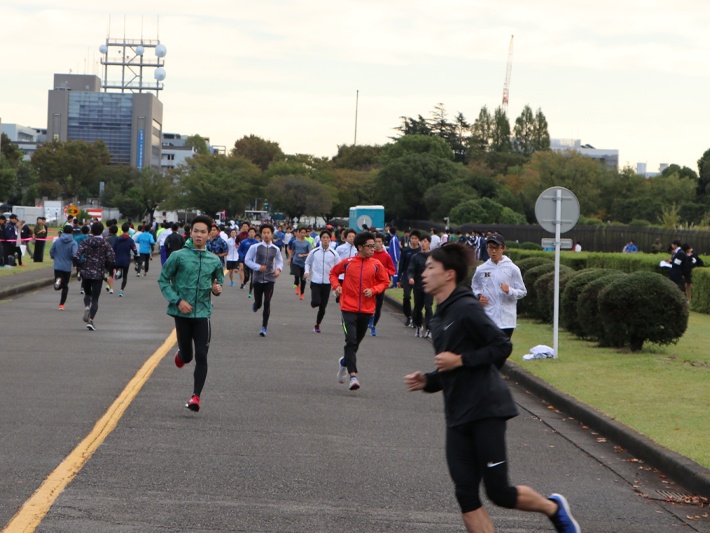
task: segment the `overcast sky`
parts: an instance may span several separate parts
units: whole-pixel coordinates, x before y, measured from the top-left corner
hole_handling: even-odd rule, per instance
[[[107,38],[158,39],[167,47],[165,90],[159,95],[164,104],[164,131],[208,136],[213,144],[231,147],[236,139],[252,133],[279,143],[284,152],[333,156],[338,145],[354,143],[357,90],[359,93],[357,144],[384,144],[405,116],[428,115],[436,104],[443,103],[452,117],[460,111],[471,123],[485,104],[491,111],[501,103],[510,39],[515,36],[509,111],[512,125],[525,104],[546,114],[552,138],[576,138],[597,148],[619,149],[621,166],[645,162],[652,171],[662,163],[675,163],[697,169],[697,161],[709,146],[710,6],[705,0],[598,0],[594,3],[564,0],[259,0],[214,0],[210,2],[133,0],[111,3],[82,0],[3,0],[0,4],[0,118],[7,123],[46,128],[47,96],[55,73],[101,73],[98,48]]]

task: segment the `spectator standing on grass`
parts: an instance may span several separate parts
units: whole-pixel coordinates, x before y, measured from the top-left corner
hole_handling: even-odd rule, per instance
[[[483,481],[489,499],[500,507],[544,514],[549,518],[558,533],[580,533],[581,529],[571,514],[566,498],[556,492],[546,498],[529,486],[509,484],[505,436],[507,420],[518,415],[514,400],[498,369],[503,366],[512,349],[509,338],[490,320],[469,289],[459,286],[468,274],[473,258],[466,248],[455,243],[434,250],[427,260],[423,283],[426,291],[436,299],[438,306],[431,324],[435,354],[433,371],[427,373],[417,372],[404,376],[408,390],[431,393],[443,391],[446,422],[446,458],[465,526],[469,533],[493,533],[494,526],[480,499],[479,488]]]
[[[511,259],[504,255],[505,249],[505,241],[502,235],[495,233],[488,236],[485,244],[490,258],[477,268],[472,279],[471,288],[474,295],[480,302],[489,318],[510,338],[517,324],[517,301],[528,295],[520,270]]]
[[[686,265],[687,255],[682,249],[680,240],[674,239],[671,244],[671,257],[669,261],[671,265],[670,279],[678,286],[681,291],[685,294],[685,283],[683,275],[686,270]]]

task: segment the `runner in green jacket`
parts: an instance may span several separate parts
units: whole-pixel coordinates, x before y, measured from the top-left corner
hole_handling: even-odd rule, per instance
[[[163,267],[158,281],[161,291],[168,302],[167,314],[174,317],[178,343],[178,350],[175,355],[175,364],[179,368],[193,360],[193,343],[195,364],[193,395],[184,407],[196,412],[200,410],[200,396],[207,376],[207,356],[211,334],[210,318],[212,310],[211,295],[217,296],[221,295],[224,276],[221,262],[218,257],[205,249],[208,234],[213,223],[209,216],[199,215],[192,220],[191,237],[182,249],[171,254]]]

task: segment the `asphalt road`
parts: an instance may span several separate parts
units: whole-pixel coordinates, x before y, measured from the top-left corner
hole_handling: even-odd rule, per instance
[[[429,532],[464,531],[444,459],[444,421],[441,396],[405,392],[403,374],[431,368],[433,352],[429,341],[415,338],[395,310],[385,308],[376,337],[366,336],[358,357],[362,389],[352,393],[336,382],[337,359],[342,355],[343,336],[336,304],[332,299],[320,335],[311,332],[316,312],[294,295],[291,277],[282,277],[276,286],[267,338],[258,337],[262,316],[252,313],[247,293],[229,285],[215,302],[209,372],[199,414],[182,407],[192,392],[192,364],[178,371],[172,362],[172,348],[149,377],[110,434],[49,509],[35,531],[56,533],[133,532]],[[157,257],[147,278],[130,277],[125,298],[102,294],[94,333],[84,329],[78,283],[73,282],[66,311],[57,311],[58,294],[50,287],[0,302],[0,403],[0,527],[7,524],[40,485],[92,430],[96,423],[152,354],[164,343],[173,326],[157,286]],[[685,493],[680,485],[638,462],[610,442],[522,390],[513,388],[522,415],[508,423],[508,440],[511,481],[529,485],[544,493],[565,493],[583,531],[602,533],[710,531],[707,509],[663,501]],[[499,532],[554,531],[545,517],[487,505]]]

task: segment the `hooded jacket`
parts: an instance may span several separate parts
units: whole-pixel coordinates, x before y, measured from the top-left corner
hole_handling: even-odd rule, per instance
[[[54,269],[63,272],[72,272],[72,260],[78,250],[78,246],[74,240],[72,234],[62,233],[58,238],[54,240],[50,249],[50,256],[54,261]]]
[[[167,314],[171,316],[191,318],[210,318],[212,310],[212,303],[211,298],[213,281],[217,280],[218,284],[223,284],[224,276],[221,261],[217,256],[205,250],[195,250],[191,238],[181,250],[172,253],[163,266],[158,281],[162,294],[168,302]],[[192,312],[188,314],[182,314],[178,308],[178,304],[182,299],[192,306]]]
[[[342,311],[366,314],[374,314],[376,306],[376,295],[382,293],[389,287],[390,281],[387,271],[379,261],[373,258],[364,258],[359,254],[352,257],[342,260],[331,269],[329,277],[331,287],[335,290],[340,284],[337,276],[344,274],[340,303]],[[374,295],[368,299],[363,293],[366,288],[372,289]]]
[[[513,398],[499,371],[512,351],[510,340],[487,316],[481,305],[466,287],[457,287],[445,301],[439,304],[430,325],[434,347],[437,354],[447,351],[462,355],[463,366],[444,372],[434,371],[426,374],[427,382],[424,391],[432,393],[443,390],[447,426],[452,427],[487,418],[512,418],[518,414]]]
[[[113,248],[100,236],[91,236],[80,243],[74,257],[78,264],[82,279],[91,280],[103,280],[105,276],[105,270],[115,262],[115,254]]]
[[[130,267],[132,256],[137,256],[138,254],[134,240],[126,233],[115,238],[112,244],[115,254],[115,266],[121,268]]]
[[[494,263],[489,259],[477,268],[472,279],[471,285],[474,296],[478,299],[482,293],[488,299],[488,303],[484,308],[485,312],[499,328],[504,329],[515,328],[517,324],[517,300],[521,299],[528,294],[519,268],[514,264],[510,258],[504,255],[498,263]],[[509,287],[509,293],[504,293],[501,288],[501,283],[506,283]]]

